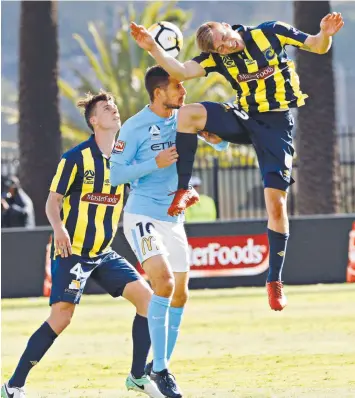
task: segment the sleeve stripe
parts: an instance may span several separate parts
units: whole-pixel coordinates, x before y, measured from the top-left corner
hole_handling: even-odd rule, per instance
[[[281,46],[284,47],[286,44],[286,37],[279,34],[276,34],[276,38],[277,37],[279,41]]]
[[[50,191],[55,192],[57,191],[58,185],[63,172],[64,166],[66,161],[63,157],[58,165],[56,173],[53,179],[50,187]]]
[[[213,58],[211,54],[208,58],[200,63],[201,66],[206,69],[206,68],[211,67],[215,67],[216,65],[216,63]]]
[[[283,45],[287,44],[292,45],[297,47],[301,47],[304,43],[303,41],[299,41],[289,37],[283,36],[285,35],[276,34],[276,35],[280,41],[281,44]]]
[[[256,29],[251,31],[251,35],[255,43],[259,48],[262,53],[264,51],[271,47],[271,44],[264,33],[261,29]]]
[[[60,162],[58,166],[56,174],[54,178],[50,187],[50,191],[59,193],[65,195],[75,178],[77,171],[77,167],[76,163],[71,169],[71,164],[67,162],[67,160],[63,158]],[[69,174],[70,171],[70,176]]]
[[[77,171],[77,165],[75,164],[73,168],[67,185],[66,191],[67,193],[68,187],[70,187],[71,186],[75,178]]]

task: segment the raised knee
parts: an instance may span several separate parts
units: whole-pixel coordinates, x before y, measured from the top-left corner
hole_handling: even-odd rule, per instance
[[[205,109],[204,106],[198,103],[194,103],[196,104],[190,104],[182,106],[179,111],[178,116],[179,120],[181,118],[195,118],[202,115],[202,111]]]
[[[198,130],[202,130],[206,123],[206,118],[207,112],[203,105],[197,103],[195,104],[191,104],[183,106],[179,111],[178,116],[178,130],[185,131],[191,129]]]

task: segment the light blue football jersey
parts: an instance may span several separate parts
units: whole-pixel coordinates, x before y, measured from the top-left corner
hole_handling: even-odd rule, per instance
[[[147,106],[124,123],[121,129],[110,159],[111,166],[110,177],[110,182],[114,186],[129,182],[131,183],[131,190],[124,211],[134,214],[140,214],[164,221],[175,222],[184,222],[184,214],[175,217],[169,216],[167,212],[174,196],[170,194],[177,190],[178,177],[175,163],[166,168],[158,168],[155,159],[159,152],[175,145],[176,135],[177,110],[174,111],[172,116],[168,118],[163,118],[152,112],[150,108]],[[225,149],[228,145],[225,141],[223,145],[213,146],[218,150]]]

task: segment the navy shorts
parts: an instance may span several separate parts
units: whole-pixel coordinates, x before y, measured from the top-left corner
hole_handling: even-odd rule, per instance
[[[52,287],[50,299],[50,305],[59,302],[69,302],[75,304],[79,303],[87,281],[90,276],[108,293],[114,297],[121,296],[126,285],[141,278],[136,269],[123,258],[113,251],[106,253],[93,258],[86,258],[76,255],[72,255],[65,258],[58,256],[52,260],[51,266],[52,278]]]
[[[292,140],[292,130],[294,123],[293,117],[289,111],[274,111],[249,115],[235,104],[231,103],[201,102],[207,111],[207,122],[205,128],[206,131],[217,135],[226,141],[238,144],[248,144],[252,143],[255,149],[264,185],[264,187],[273,188],[287,191],[289,186],[295,181],[291,178],[292,167],[292,162],[294,151]]]

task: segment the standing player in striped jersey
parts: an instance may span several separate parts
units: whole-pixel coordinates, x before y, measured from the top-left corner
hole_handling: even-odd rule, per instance
[[[204,102],[187,105],[179,111],[176,147],[179,157],[177,168],[179,176],[178,190],[168,214],[177,214],[184,210],[194,199],[194,192],[189,189],[188,185],[192,172],[194,158],[197,147],[197,131],[204,130],[213,133],[225,140],[234,143],[252,143],[256,151],[264,185],[265,202],[268,215],[268,234],[270,250],[270,265],[267,280],[267,288],[270,307],[274,310],[281,310],[288,304],[283,291],[281,275],[289,233],[289,225],[286,208],[288,187],[295,181],[291,178],[292,162],[294,151],[291,134],[294,122],[289,109],[302,106],[308,96],[301,91],[298,76],[295,71],[294,64],[287,54],[285,47],[291,45],[304,50],[320,54],[326,53],[331,46],[333,36],[341,29],[344,24],[341,14],[333,13],[324,17],[320,23],[320,32],[316,35],[306,34],[285,23],[276,21],[266,22],[254,27],[214,22],[204,23],[197,31],[197,44],[202,53],[190,61],[182,63],[172,57],[159,47],[147,30],[142,26],[131,23],[131,34],[140,47],[148,51],[163,68],[173,77],[181,81],[205,76],[214,71],[224,76],[236,91],[236,103],[222,103]]]
[[[50,300],[51,310],[50,316],[31,337],[15,371],[8,383],[4,384],[1,391],[1,398],[25,398],[24,385],[29,371],[39,362],[61,332],[69,325],[76,306],[79,302],[88,278],[91,277],[113,297],[123,296],[135,306],[137,311],[132,327],[133,347],[133,360],[131,372],[126,381],[127,388],[147,394],[151,397],[163,398],[155,384],[143,373],[150,347],[150,339],[147,320],[147,309],[153,293],[148,285],[125,259],[112,250],[110,246],[115,235],[123,203],[123,184],[116,187],[111,186],[109,160],[117,132],[121,126],[120,117],[112,96],[103,91],[96,95],[88,94],[86,98],[78,101],[78,107],[84,108],[86,121],[93,133],[89,139],[64,154],[52,182],[46,206],[46,213],[54,231],[54,253],[52,261],[52,288]]]

